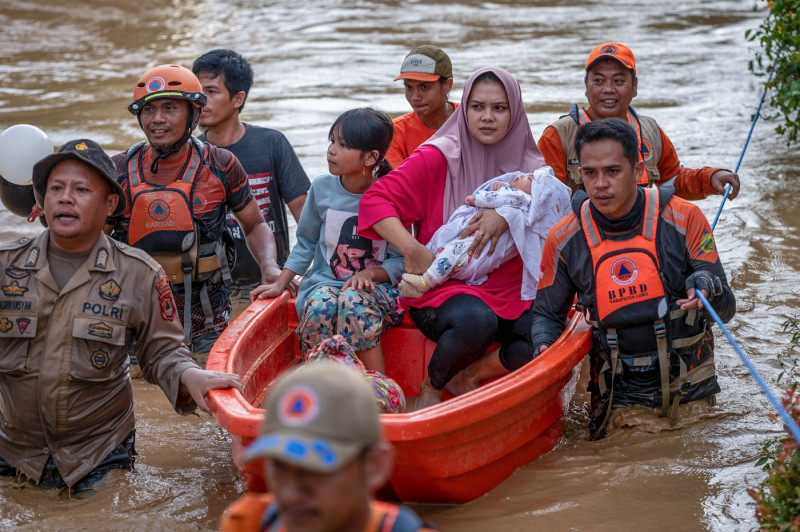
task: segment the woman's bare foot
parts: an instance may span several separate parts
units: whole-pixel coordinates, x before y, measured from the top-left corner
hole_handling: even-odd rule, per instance
[[[466,393],[478,388],[482,382],[489,379],[507,374],[508,370],[504,367],[500,361],[498,348],[489,354],[481,358],[457,374],[449,381],[445,387],[447,391],[455,396]]]
[[[445,389],[454,396],[462,395],[478,388],[481,382],[474,372],[469,370],[474,366],[470,366],[457,374],[446,384]]]
[[[442,399],[443,390],[436,389],[431,385],[429,377],[426,377],[420,386],[420,391],[415,404],[414,410],[417,411],[440,403]]]

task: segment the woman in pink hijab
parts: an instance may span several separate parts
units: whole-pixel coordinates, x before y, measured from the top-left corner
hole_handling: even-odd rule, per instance
[[[372,185],[362,197],[359,207],[359,233],[367,238],[387,240],[404,254],[406,272],[421,274],[433,262],[434,254],[423,245],[476,188],[488,179],[512,171],[532,172],[545,164],[535,143],[523,105],[520,86],[511,74],[499,67],[486,67],[475,72],[465,84],[461,105],[438,131],[397,168]],[[439,403],[444,386],[455,395],[476,388],[482,378],[514,370],[532,360],[531,325],[531,301],[523,301],[520,296],[523,268],[522,260],[517,256],[493,271],[485,283],[475,286],[451,279],[416,299],[402,299],[400,303],[408,309],[414,322],[426,336],[437,343],[417,400],[417,409]],[[486,246],[492,252],[499,236],[509,229],[506,221],[491,208],[478,213],[462,236],[478,231],[472,251],[478,257]],[[502,346],[482,359],[494,340]],[[415,226],[416,240],[405,228]]]

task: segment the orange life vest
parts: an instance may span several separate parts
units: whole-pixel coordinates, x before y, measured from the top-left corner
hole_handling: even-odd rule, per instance
[[[285,532],[287,528],[281,523],[273,495],[262,493],[247,493],[229,506],[223,514],[220,526],[221,532],[241,532],[259,530],[269,532]],[[437,530],[425,524],[408,508],[379,501],[370,501],[370,513],[364,532],[434,532]]]
[[[581,208],[582,227],[592,256],[595,281],[595,302],[600,323],[606,328],[620,328],[641,323],[657,321],[666,311],[666,305],[664,284],[661,278],[656,244],[659,210],[657,189],[646,189],[645,194],[645,212],[641,233],[628,240],[620,241],[604,239],[591,214],[589,199],[585,201]]]
[[[646,377],[656,370],[660,376],[661,414],[676,423],[679,401],[686,393],[688,366],[679,353],[698,344],[703,338],[706,326],[697,319],[696,311],[681,310],[670,298],[661,274],[657,248],[657,233],[660,210],[660,190],[655,188],[644,188],[645,206],[641,232],[626,240],[610,240],[603,237],[592,215],[588,198],[581,206],[580,214],[581,225],[591,253],[595,283],[594,303],[598,321],[595,325],[600,331],[601,348],[607,349],[610,356],[599,368],[598,387],[608,406],[605,418],[592,437],[602,433],[612,410],[615,378],[626,374],[633,382],[637,375]],[[675,378],[671,378],[671,365],[674,359],[679,369]],[[604,373],[610,371],[610,386],[606,384]],[[674,397],[670,411],[670,398],[674,393]]]
[[[166,186],[158,186],[147,183],[141,176],[142,152],[138,150],[140,156],[128,155],[129,197],[131,208],[131,216],[128,236],[130,244],[150,253],[185,253],[195,245],[195,227],[191,205],[195,181],[200,172],[202,159],[197,149],[191,148],[191,154],[182,172],[182,178]]]
[[[145,142],[140,142],[127,151],[128,191],[128,200],[131,212],[128,234],[128,243],[145,251],[160,263],[172,284],[183,284],[185,297],[184,314],[185,342],[191,346],[191,318],[192,282],[201,283],[213,278],[218,272],[226,283],[231,281],[230,267],[222,240],[214,242],[200,242],[199,231],[193,215],[192,207],[195,187],[203,166],[203,144],[193,137],[190,143],[190,155],[182,171],[182,177],[166,186],[159,186],[148,183],[141,177]],[[210,327],[213,322],[213,315],[205,284],[201,284],[200,298],[205,316],[205,326]]]

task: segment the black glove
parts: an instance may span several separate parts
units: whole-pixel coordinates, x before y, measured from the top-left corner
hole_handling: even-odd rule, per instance
[[[708,295],[707,295],[706,299],[710,302],[716,297],[720,296],[723,292],[722,283],[720,278],[711,274],[706,271],[698,271],[693,273],[686,279],[685,284],[686,289],[693,288],[697,290],[706,290]]]

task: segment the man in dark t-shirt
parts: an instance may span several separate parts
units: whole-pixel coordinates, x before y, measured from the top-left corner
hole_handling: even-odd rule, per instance
[[[289,253],[289,233],[287,215],[282,203],[288,206],[296,222],[299,218],[310,186],[310,182],[291,145],[283,134],[273,129],[241,123],[240,115],[253,82],[253,72],[247,60],[235,51],[219,49],[208,52],[195,60],[192,70],[200,80],[208,101],[199,122],[206,130],[200,139],[225,148],[235,154],[247,173],[251,190],[264,217],[275,235],[278,265],[283,265]],[[230,216],[227,221],[228,228],[235,239],[238,257],[233,276],[240,289],[240,295],[246,297],[247,290],[242,289],[258,283],[261,277],[258,266],[245,245],[244,235],[234,219]]]

